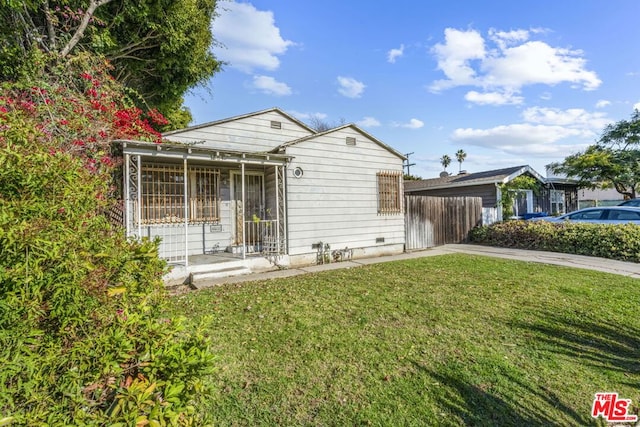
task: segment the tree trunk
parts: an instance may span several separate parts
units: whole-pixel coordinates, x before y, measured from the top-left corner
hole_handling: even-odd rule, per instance
[[[72,37],[65,47],[61,50],[61,56],[64,57],[73,49],[82,38],[87,27],[96,9],[101,6],[113,0],[91,0],[89,6],[85,12],[80,24]]]

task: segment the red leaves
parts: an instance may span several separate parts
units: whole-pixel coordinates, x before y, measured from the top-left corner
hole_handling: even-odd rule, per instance
[[[153,123],[161,126],[169,124],[169,121],[159,112],[155,109],[152,109],[147,112],[147,115],[151,121]]]
[[[116,111],[114,125],[117,136],[122,139],[140,139],[140,137],[150,137],[156,142],[161,142],[161,134],[153,128],[148,119],[144,117],[142,110],[136,107]],[[166,120],[161,114],[155,111],[152,117],[155,120]]]
[[[168,124],[168,120],[156,110],[144,111],[137,107],[131,107],[122,86],[108,75],[109,65],[102,63],[91,67],[86,66],[72,73],[59,75],[41,84],[34,84],[26,88],[17,86],[5,88],[0,97],[0,113],[3,123],[0,127],[0,141],[6,140],[9,131],[17,131],[24,127],[24,134],[29,135],[29,142],[50,147],[50,153],[70,153],[82,159],[86,169],[92,173],[99,174],[117,166],[119,159],[115,159],[105,154],[111,152],[111,141],[118,139],[128,139],[146,141],[161,142],[161,134],[154,127]]]

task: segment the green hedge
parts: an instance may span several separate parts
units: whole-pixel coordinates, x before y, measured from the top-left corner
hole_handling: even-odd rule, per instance
[[[113,228],[98,210],[101,203],[95,195],[104,189],[104,181],[88,172],[81,161],[71,155],[0,143],[0,363],[0,425],[43,426],[53,425],[122,426],[139,425],[162,426],[192,426],[206,424],[205,415],[197,411],[198,402],[208,397],[204,380],[214,365],[206,337],[197,330],[188,329],[183,319],[164,317],[165,289],[161,279],[165,263],[157,257],[157,242],[126,240],[123,230]]]
[[[502,222],[487,226],[477,227],[471,231],[470,240],[475,243],[493,246],[550,251],[599,257],[636,262],[640,262],[640,226],[633,224],[597,224],[537,221],[519,221]]]
[[[112,226],[103,214],[111,206],[112,186],[111,174],[118,159],[110,157],[110,137],[139,138],[141,131],[139,116],[130,109],[114,105],[122,92],[114,91],[110,98],[104,88],[113,82],[86,75],[53,85],[48,82],[0,83],[0,279],[0,426],[204,426],[209,415],[198,408],[210,395],[206,379],[215,365],[207,335],[181,318],[167,318],[164,309],[167,299],[162,278],[166,263],[158,258],[156,241],[127,239],[123,228]],[[87,93],[70,90],[86,80]]]

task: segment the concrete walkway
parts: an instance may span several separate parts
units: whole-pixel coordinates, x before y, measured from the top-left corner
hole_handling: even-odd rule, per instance
[[[462,253],[503,258],[508,259],[556,265],[600,271],[640,279],[640,264],[594,257],[550,252],[502,248],[476,245],[460,244],[450,244],[439,247],[396,255],[361,259],[343,262],[256,273],[219,279],[211,281],[200,287],[208,287],[222,284],[282,278],[323,271],[356,267],[392,261],[411,259],[455,253]]]

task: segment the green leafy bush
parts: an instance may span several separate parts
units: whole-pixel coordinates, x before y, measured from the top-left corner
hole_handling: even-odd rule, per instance
[[[476,227],[471,231],[470,238],[471,242],[494,246],[539,250],[594,256],[636,262],[640,262],[640,226],[633,224],[596,224],[563,222],[559,223],[543,221],[505,221],[488,226]]]
[[[204,425],[206,421],[196,409],[199,400],[208,396],[202,379],[211,371],[212,363],[206,336],[198,330],[188,330],[182,320],[162,318],[166,298],[161,278],[166,264],[157,257],[157,242],[127,240],[122,229],[112,226],[102,213],[110,204],[108,195],[114,192],[110,177],[118,160],[109,155],[109,136],[157,139],[141,115],[122,104],[123,94],[111,80],[98,78],[96,70],[72,68],[51,70],[51,77],[4,85],[0,103],[0,364],[0,426],[8,423],[31,426],[60,425],[151,425]]]

